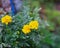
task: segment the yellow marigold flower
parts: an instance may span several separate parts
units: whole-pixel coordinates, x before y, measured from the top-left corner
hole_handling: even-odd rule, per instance
[[[24,25],[22,30],[24,34],[27,34],[31,32],[30,27],[29,25]]]
[[[34,20],[36,21],[31,21],[29,24],[30,28],[33,29],[38,29],[38,25],[39,25],[38,21]]]
[[[12,22],[12,17],[8,15],[5,16],[1,18],[1,22],[7,25],[8,25],[8,23]]]

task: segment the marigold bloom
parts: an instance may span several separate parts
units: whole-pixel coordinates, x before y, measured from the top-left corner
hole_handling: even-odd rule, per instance
[[[8,23],[12,22],[12,17],[8,15],[5,16],[1,18],[1,22],[7,25],[8,25]]]
[[[39,24],[38,21],[31,21],[29,24],[30,28],[33,29],[38,29]]]
[[[27,34],[31,32],[30,27],[29,25],[24,25],[22,30],[24,34]]]

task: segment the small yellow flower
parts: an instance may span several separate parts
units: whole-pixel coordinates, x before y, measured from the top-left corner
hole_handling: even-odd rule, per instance
[[[30,28],[33,29],[38,29],[39,24],[38,21],[34,20],[36,21],[31,21],[29,24]]]
[[[8,23],[12,22],[12,17],[8,15],[5,16],[1,18],[1,22],[7,25],[8,25]]]
[[[30,27],[29,25],[24,25],[22,30],[24,34],[27,34],[31,32]]]

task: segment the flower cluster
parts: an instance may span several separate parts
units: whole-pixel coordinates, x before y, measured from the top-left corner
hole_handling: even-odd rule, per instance
[[[5,16],[1,18],[1,22],[7,25],[8,25],[8,23],[12,22],[12,17],[8,15]]]
[[[30,33],[32,29],[33,30],[36,29],[34,30],[38,29],[39,24],[38,21],[34,20],[34,21],[29,22],[29,24],[24,25],[22,29],[23,33],[26,34]],[[8,15],[5,16],[1,18],[1,22],[7,25],[12,22],[12,17]]]
[[[38,29],[39,24],[38,21],[31,21],[28,25],[24,25],[22,30],[24,34],[27,34],[31,32],[31,29]]]

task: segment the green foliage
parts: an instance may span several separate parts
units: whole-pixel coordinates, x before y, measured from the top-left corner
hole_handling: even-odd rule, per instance
[[[44,10],[46,11],[46,15],[48,19],[49,20],[54,23],[60,25],[60,11],[48,9]]]
[[[38,5],[35,5],[35,2],[31,4],[34,4],[31,6],[33,7],[31,8],[35,7],[31,13],[31,11],[32,9],[31,9],[28,1],[30,0],[26,0],[25,0],[23,5],[23,9],[22,12],[19,13],[12,17],[13,19],[11,24],[5,25],[3,24],[2,28],[1,26],[2,30],[0,33],[0,44],[1,44],[3,48],[7,47],[10,48],[8,47],[13,48],[60,48],[60,32],[59,34],[60,31],[60,27],[57,28],[56,32],[58,32],[58,34],[56,33],[55,32],[55,24],[56,22],[59,23],[60,17],[60,16],[59,12],[54,10],[55,11],[53,11],[46,9],[47,16],[48,20],[41,20],[38,13],[39,9],[39,7],[36,7],[40,5],[36,4]],[[22,32],[22,29],[24,25],[29,23],[29,22],[33,20],[37,20],[39,23],[39,28],[36,30],[32,30],[31,33],[30,33],[26,35]],[[57,19],[55,22],[51,20],[55,19],[56,17]],[[35,1],[36,0],[34,0],[31,2]],[[42,1],[44,0],[39,0]]]

